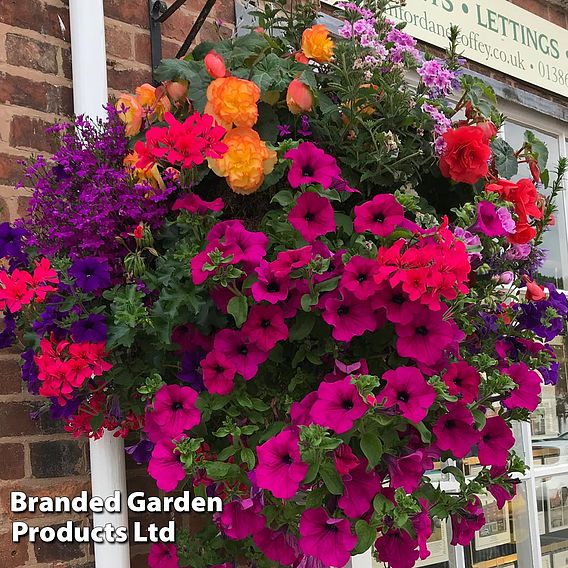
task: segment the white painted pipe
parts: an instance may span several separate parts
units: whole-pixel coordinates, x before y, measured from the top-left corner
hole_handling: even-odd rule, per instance
[[[108,100],[105,35],[103,0],[69,0],[74,106],[75,115],[82,114],[95,118],[104,117],[104,106]],[[119,513],[101,513],[93,514],[93,525],[104,527],[108,522],[115,527],[128,526],[128,517],[126,503],[126,481],[124,443],[122,438],[115,438],[111,432],[106,432],[100,440],[90,440],[90,454],[92,495],[104,498],[112,496],[118,490],[121,496],[121,507]],[[130,568],[130,552],[128,543],[105,543],[94,543],[95,561],[96,568]]]

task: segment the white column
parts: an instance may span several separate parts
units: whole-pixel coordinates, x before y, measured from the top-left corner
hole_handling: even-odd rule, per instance
[[[103,0],[70,0],[69,6],[70,16],[74,109],[76,115],[82,114],[95,118],[104,117],[104,105],[108,102],[105,36]],[[93,525],[103,527],[108,523],[114,526],[128,526],[128,517],[126,505],[126,484],[124,442],[122,438],[114,438],[111,432],[106,432],[100,440],[90,440],[90,452],[92,495],[104,498],[112,496],[117,489],[122,496],[120,513],[107,513],[93,514]],[[129,544],[105,543],[94,543],[96,568],[130,568]]]

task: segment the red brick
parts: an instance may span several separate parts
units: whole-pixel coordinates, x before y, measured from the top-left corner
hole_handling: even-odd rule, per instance
[[[30,402],[5,402],[0,404],[0,437],[31,435],[36,434],[62,432],[61,422],[52,421],[46,413],[41,414],[37,420],[32,420],[31,414],[38,411],[40,405]]]
[[[72,58],[70,49],[63,48],[61,51],[62,55],[62,68],[61,70],[64,77],[68,79],[72,79]]]
[[[25,156],[0,153],[0,184],[12,186],[19,182],[23,174],[24,168],[21,164],[17,163],[21,160],[25,159]],[[0,90],[2,88],[0,84]]]
[[[23,478],[25,474],[24,461],[24,448],[22,444],[0,444],[0,454],[5,457],[0,462],[0,479],[5,480],[14,480]]]
[[[548,19],[552,22],[564,28],[568,29],[568,8],[557,8],[549,5],[549,10]]]
[[[41,0],[2,0],[2,10],[0,10],[0,22],[13,26],[25,29],[30,29],[46,35],[69,41],[69,16],[67,7],[58,7],[44,4]],[[62,20],[64,29],[63,31],[61,25],[59,18]]]
[[[136,34],[134,40],[135,45],[134,56],[137,61],[145,64],[150,65],[151,57],[151,50],[150,37],[148,32],[142,32]]]
[[[72,89],[68,87],[52,84],[48,82],[36,81],[26,78],[1,72],[0,75],[0,103],[7,103],[20,106],[57,114],[72,114]]]
[[[22,383],[19,359],[15,357],[0,360],[0,395],[6,395],[10,394],[21,393],[22,389]],[[2,329],[4,326],[2,323],[1,325]]]
[[[11,533],[9,532],[0,534],[0,565],[3,568],[14,568],[24,566],[28,560],[28,544],[26,539],[21,540],[19,543],[13,543]]]
[[[105,27],[105,35],[107,54],[111,56],[123,59],[132,59],[133,55],[132,42],[132,33],[127,30],[125,26],[116,26],[108,23]]]
[[[46,42],[38,41],[29,37],[17,34],[7,33],[5,43],[7,62],[13,65],[26,67],[50,74],[57,74],[58,70],[57,56],[59,48],[52,44]]]
[[[170,38],[179,41],[180,43],[184,41],[192,27],[197,17],[182,8],[180,9],[164,22],[161,27],[163,37]]]
[[[537,0],[512,0],[514,4],[521,7],[528,11],[541,17],[546,19],[548,16],[548,12],[547,8],[545,4]]]
[[[74,440],[62,440],[58,441],[49,441],[35,442],[30,445],[30,453],[33,478],[51,478],[72,476],[86,473],[86,464],[83,444]]]
[[[34,543],[35,555],[38,562],[43,563],[62,561],[68,561],[84,557],[85,555],[82,549],[82,545],[77,542],[63,543],[55,541],[49,543],[37,542]],[[62,524],[51,525],[56,531]],[[81,522],[75,522],[74,526],[81,526]]]
[[[2,222],[11,221],[8,204],[4,198],[0,198],[0,222]],[[1,168],[1,163],[0,166]]]
[[[148,4],[145,0],[136,2],[135,1],[115,0],[104,0],[104,8],[105,16],[114,19],[141,27],[148,28]]]
[[[18,205],[17,210],[17,216],[19,217],[23,217],[27,214],[30,198],[31,197],[25,196],[18,196],[17,201]]]
[[[21,147],[32,148],[52,153],[56,150],[58,143],[56,135],[52,133],[47,133],[46,130],[52,124],[43,120],[26,116],[14,116],[11,123],[10,130],[10,145],[13,147]]]
[[[107,66],[108,76],[108,87],[126,92],[134,92],[134,89],[139,85],[151,81],[151,74],[150,69],[146,70],[125,68],[122,64],[112,62],[108,62]]]

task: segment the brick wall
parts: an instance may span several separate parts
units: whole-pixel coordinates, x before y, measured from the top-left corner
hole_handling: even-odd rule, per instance
[[[19,160],[38,153],[48,153],[53,150],[53,140],[44,134],[45,127],[72,114],[72,85],[68,0],[1,0],[0,17],[0,221],[10,220],[22,215],[26,208],[26,190],[13,190],[23,171]],[[11,568],[25,566],[31,568],[85,568],[93,566],[92,552],[87,545],[35,544],[12,544],[11,539],[11,514],[8,507],[9,492],[15,488],[31,495],[78,495],[81,490],[89,488],[88,445],[84,442],[76,442],[45,417],[33,421],[30,416],[40,408],[41,400],[28,394],[22,387],[17,353],[0,352],[0,568]],[[134,89],[139,83],[151,82],[147,0],[104,0],[109,90],[111,96]],[[203,3],[189,1],[162,27],[164,57],[173,57],[189,31]],[[219,0],[197,39],[215,39],[220,34],[225,38],[233,32],[234,11],[232,0]],[[129,467],[129,490],[146,490],[155,495],[155,484],[148,481],[144,468]],[[85,516],[36,516],[31,524],[56,525],[70,518],[79,523],[89,523]],[[136,546],[132,548],[133,568],[146,567],[144,546]]]

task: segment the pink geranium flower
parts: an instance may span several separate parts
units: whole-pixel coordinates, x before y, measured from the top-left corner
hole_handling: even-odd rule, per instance
[[[258,464],[255,470],[257,485],[261,488],[269,490],[276,498],[290,499],[296,494],[308,471],[308,465],[301,461],[299,445],[299,437],[296,429],[286,429],[263,444],[257,447]]]
[[[189,430],[200,423],[201,415],[200,411],[195,404],[199,394],[192,388],[187,386],[171,385],[163,385],[155,396],[152,415],[153,419],[163,432],[172,439],[177,437],[185,431]]]
[[[179,562],[176,545],[175,544],[159,543],[152,544],[148,558],[148,564],[149,568],[179,568]]]
[[[251,341],[257,344],[260,349],[264,351],[270,351],[279,341],[284,340],[288,337],[288,328],[285,322],[282,308],[275,305],[254,305],[249,312],[248,318],[242,328],[243,332],[247,334]]]
[[[374,471],[367,472],[368,463],[366,459],[362,458],[359,464],[347,474],[343,475],[342,479],[344,487],[344,492],[337,503],[347,517],[356,518],[363,516],[372,506],[373,500],[381,488],[381,480]]]
[[[181,210],[186,210],[193,214],[201,215],[205,215],[210,212],[218,212],[222,210],[225,205],[221,197],[217,198],[209,202],[204,200],[194,193],[187,193],[175,201],[172,207],[172,211]]]
[[[289,223],[299,232],[306,242],[311,243],[321,236],[327,233],[335,231],[336,226],[333,207],[328,199],[313,192],[305,192],[297,199],[296,203],[289,213],[288,218]]]
[[[312,408],[311,413],[313,421],[317,424],[331,429],[340,434],[346,432],[352,428],[355,421],[362,417],[366,412],[368,407],[361,397],[355,385],[351,384],[351,377],[346,377],[344,380],[330,383],[323,382],[319,385],[317,393],[318,397]]]
[[[238,500],[232,501],[224,504],[222,513],[218,514],[217,521],[222,532],[229,538],[233,540],[243,540],[248,536],[253,535],[260,531],[265,527],[266,519],[261,513],[263,506],[258,500],[250,499]]]
[[[391,529],[376,540],[375,545],[380,561],[385,563],[392,568],[413,568],[419,557],[418,546],[418,542],[409,535],[405,530]]]
[[[230,359],[219,352],[211,351],[201,362],[201,366],[203,374],[203,379],[204,385],[210,394],[226,395],[233,391],[233,383],[236,370]]]
[[[476,369],[464,361],[460,361],[448,365],[447,370],[441,377],[448,387],[449,394],[458,397],[463,404],[468,404],[476,400],[479,394],[480,374]]]
[[[286,299],[292,283],[287,275],[277,274],[272,263],[268,263],[262,260],[256,269],[256,273],[258,277],[258,281],[253,284],[251,289],[254,300],[258,302],[265,301],[271,304],[275,304]]]
[[[351,293],[359,300],[366,300],[377,292],[377,285],[374,278],[378,275],[379,269],[377,261],[359,256],[353,256],[345,266],[343,274],[340,283],[340,288],[346,290]]]
[[[330,187],[334,178],[340,178],[341,171],[336,162],[335,158],[327,154],[310,142],[301,142],[297,148],[287,151],[283,158],[293,161],[288,174],[288,182],[293,188],[297,188],[302,185],[311,184],[321,184],[326,190]]]
[[[214,349],[226,357],[234,367],[236,371],[246,380],[250,380],[256,375],[259,365],[266,361],[268,353],[262,350],[242,331],[237,331],[229,329],[222,329],[215,335],[214,344]]]
[[[171,440],[163,439],[156,443],[148,466],[148,472],[156,481],[157,487],[166,492],[170,492],[176,489],[180,481],[185,478],[186,472],[179,455],[175,449],[174,443]]]
[[[378,400],[385,398],[384,407],[389,408],[396,405],[403,416],[412,422],[417,423],[423,420],[426,416],[436,397],[435,389],[425,380],[423,375],[417,368],[402,366],[394,370],[387,371],[382,377],[386,382],[386,386],[377,397]]]
[[[357,537],[352,534],[349,520],[330,517],[324,508],[308,509],[302,513],[299,525],[300,539],[300,547],[305,554],[316,558],[323,562],[325,566],[343,567],[348,561],[352,550],[357,542]]]
[[[298,559],[298,552],[291,546],[287,540],[287,533],[283,530],[279,530],[275,531],[268,528],[265,528],[253,535],[253,540],[255,544],[267,558],[284,566],[290,566]]]
[[[378,236],[385,237],[391,234],[404,220],[404,209],[396,200],[392,194],[378,194],[372,200],[354,208],[355,215],[354,226],[356,232],[361,233],[368,231]]]
[[[434,312],[426,308],[421,309],[414,314],[413,320],[406,324],[395,324],[395,328],[398,339],[396,345],[399,356],[408,357],[426,365],[433,365],[441,358],[444,350],[453,342],[454,336],[451,324],[443,319],[443,315],[439,312]]]
[[[502,372],[510,377],[518,386],[512,390],[507,398],[503,400],[503,404],[507,409],[519,408],[523,408],[533,412],[538,405],[540,400],[541,384],[541,377],[534,371],[530,370],[524,361],[503,369]]]
[[[495,416],[487,419],[486,423],[481,433],[481,438],[478,445],[478,455],[480,464],[487,466],[506,466],[509,451],[516,442],[510,427],[501,416]]]
[[[473,539],[476,531],[480,530],[485,525],[485,516],[479,498],[476,496],[467,504],[462,511],[451,515],[452,533],[451,546],[459,545],[468,546]]]
[[[447,451],[451,451],[456,458],[463,459],[470,451],[473,445],[479,440],[480,434],[474,427],[474,420],[471,411],[463,404],[456,403],[448,405],[448,412],[439,418],[433,428],[433,432],[437,439],[436,445],[442,450]]]
[[[322,317],[327,323],[333,327],[332,337],[338,341],[349,341],[354,337],[362,335],[367,331],[374,331],[377,327],[377,319],[375,313],[369,307],[367,303],[360,300],[350,293],[344,292],[340,298],[336,293],[330,293],[323,300],[323,308]]]

